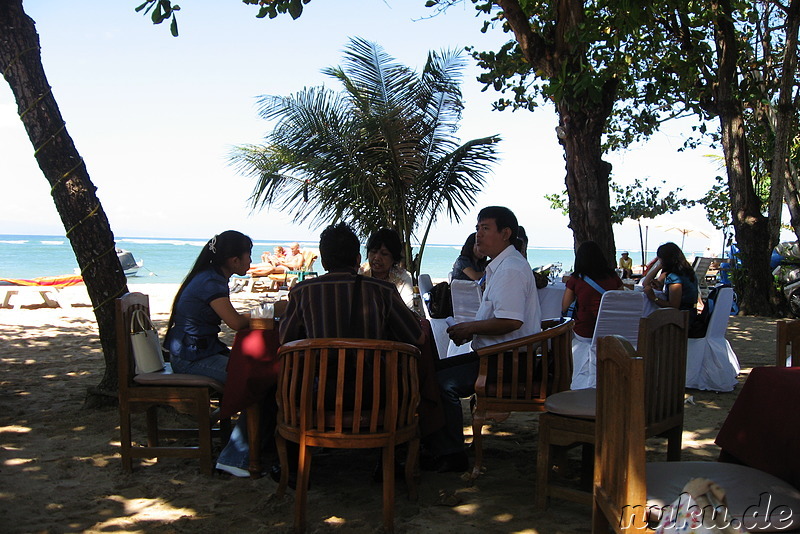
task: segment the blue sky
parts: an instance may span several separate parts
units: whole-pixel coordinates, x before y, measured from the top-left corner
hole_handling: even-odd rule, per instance
[[[227,153],[234,144],[259,143],[270,125],[256,116],[256,97],[267,94],[286,95],[308,86],[333,83],[319,72],[325,67],[339,64],[349,36],[359,36],[379,43],[402,63],[420,68],[429,50],[475,45],[480,49],[496,48],[510,37],[495,30],[483,35],[470,3],[458,5],[437,17],[419,0],[312,0],[301,18],[255,19],[255,9],[240,2],[180,1],[180,37],[172,38],[166,26],[155,26],[134,10],[139,0],[65,2],[53,0],[28,1],[23,5],[39,31],[45,70],[70,134],[85,161],[116,236],[190,237],[205,238],[232,227],[259,239],[315,241],[321,229],[292,224],[290,215],[267,209],[252,214],[246,202],[254,184],[227,165]],[[495,134],[502,135],[501,158],[474,208],[459,223],[439,222],[428,242],[461,243],[474,226],[475,215],[482,205],[508,205],[528,230],[532,246],[570,247],[573,241],[566,217],[551,209],[542,195],[564,190],[564,158],[555,135],[557,119],[551,105],[532,112],[493,112],[490,105],[497,95],[474,80],[480,71],[470,63],[462,85],[466,106],[459,136],[464,140]],[[0,217],[0,234],[64,234],[45,180],[37,166],[8,85],[0,83],[0,180],[5,194]],[[703,196],[721,170],[708,149],[679,153],[685,125],[675,124],[646,143],[606,158],[614,167],[614,178],[625,185],[637,177],[682,188],[689,199]],[[634,226],[615,226],[618,249],[638,249],[638,234]],[[670,217],[706,230],[713,230],[699,207]],[[650,249],[669,239],[680,243],[680,235],[662,232],[653,222],[650,229]],[[686,249],[702,251],[709,243],[706,239],[686,237]]]

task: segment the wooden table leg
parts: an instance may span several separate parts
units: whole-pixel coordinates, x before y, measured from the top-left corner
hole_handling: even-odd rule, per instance
[[[251,479],[261,478],[262,474],[262,469],[260,456],[261,446],[261,437],[260,433],[261,427],[260,423],[261,415],[261,405],[257,402],[246,409],[249,455],[249,465],[248,469]]]

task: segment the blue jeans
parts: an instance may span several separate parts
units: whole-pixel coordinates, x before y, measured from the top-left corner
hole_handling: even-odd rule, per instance
[[[247,470],[249,466],[249,451],[246,412],[243,411],[240,415],[228,442],[221,452],[217,460],[221,464]]]
[[[171,354],[171,365],[174,372],[178,373],[193,374],[205,376],[218,380],[224,384],[226,382],[227,372],[228,356],[224,354],[216,354],[208,357],[193,361],[189,361],[183,360],[177,356]]]
[[[460,398],[468,397],[474,394],[474,386],[479,370],[479,362],[475,361],[458,365],[438,371],[435,376],[439,384],[441,398],[445,419],[445,426],[433,434],[427,444],[434,455],[440,456],[464,452],[463,412]]]

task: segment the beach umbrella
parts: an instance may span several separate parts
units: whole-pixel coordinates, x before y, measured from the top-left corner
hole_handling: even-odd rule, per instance
[[[680,233],[682,236],[681,245],[681,249],[683,249],[686,236],[697,237],[710,238],[710,234],[705,231],[698,229],[692,225],[687,223],[675,223],[671,224],[665,224],[659,225],[656,227],[666,232]]]

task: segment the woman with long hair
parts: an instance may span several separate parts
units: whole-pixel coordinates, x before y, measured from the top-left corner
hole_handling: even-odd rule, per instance
[[[252,245],[251,238],[237,231],[229,230],[215,236],[204,245],[194,265],[182,283],[175,297],[165,340],[171,356],[170,361],[175,372],[208,376],[225,383],[229,349],[218,337],[222,321],[233,330],[245,329],[249,324],[249,315],[238,313],[231,303],[228,283],[232,274],[245,275],[250,266]]]
[[[576,253],[575,262],[572,274],[566,282],[566,288],[562,301],[562,310],[566,311],[573,302],[577,300],[577,313],[574,330],[575,335],[591,341],[594,331],[602,293],[592,285],[592,281],[604,290],[614,290],[623,288],[622,280],[611,267],[599,245],[593,241],[586,241],[579,246]]]
[[[697,315],[696,309],[699,291],[697,278],[692,267],[686,259],[681,249],[673,241],[660,245],[657,251],[658,262],[649,270],[642,282],[643,288],[648,298],[660,307],[670,307],[690,311],[690,328]],[[666,298],[662,298],[654,292],[662,284]]]
[[[402,299],[408,308],[413,310],[414,306],[413,283],[410,273],[399,265],[402,259],[402,244],[400,236],[394,229],[384,228],[374,232],[366,242],[367,256],[367,261],[360,266],[360,273],[364,275],[369,276],[387,281],[395,285]]]
[[[476,232],[469,235],[462,248],[459,256],[454,263],[450,277],[451,280],[470,280],[477,281],[481,279],[488,263],[488,258],[479,252],[476,245]]]

